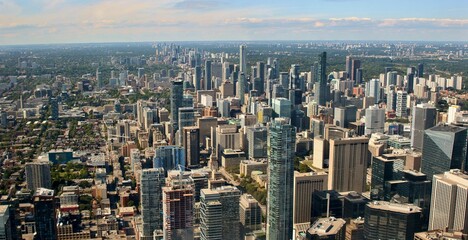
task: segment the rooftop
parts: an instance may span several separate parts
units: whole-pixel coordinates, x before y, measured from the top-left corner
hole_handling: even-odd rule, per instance
[[[329,218],[321,218],[314,222],[314,224],[309,228],[308,232],[313,235],[324,236],[330,235],[334,235],[338,233],[346,223],[346,221],[340,218],[337,218],[331,217]]]
[[[421,208],[418,207],[414,205],[393,203],[384,201],[375,201],[367,203],[369,204],[366,205],[374,209],[379,209],[385,211],[397,212],[406,214],[413,213],[421,212]]]

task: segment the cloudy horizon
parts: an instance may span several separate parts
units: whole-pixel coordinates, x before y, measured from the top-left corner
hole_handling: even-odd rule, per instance
[[[269,40],[385,40],[408,41],[468,41],[468,2],[453,0],[440,1],[434,0],[421,0],[405,1],[399,0],[382,2],[367,0],[309,0],[284,1],[274,0],[269,1],[189,0],[143,0],[137,1],[117,0],[0,0],[0,45],[21,44],[114,42],[191,41],[239,40],[244,41]]]

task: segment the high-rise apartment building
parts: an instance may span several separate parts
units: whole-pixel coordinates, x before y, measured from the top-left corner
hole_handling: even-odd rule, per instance
[[[179,120],[179,115],[178,117],[179,111],[177,110],[182,107],[183,93],[183,81],[179,80],[171,81],[171,119],[172,131],[171,138],[173,143],[175,139],[175,134],[179,128],[178,122]]]
[[[52,186],[51,174],[50,169],[50,164],[47,162],[29,162],[31,163],[26,163],[25,168],[25,172],[27,184],[28,189],[32,190],[34,192],[39,188],[51,188]]]
[[[285,119],[281,118],[277,118],[270,125],[268,140],[268,156],[269,160],[268,171],[268,198],[267,235],[267,239],[273,240],[278,239],[292,239],[293,214],[293,192],[294,170],[295,142],[296,139],[295,128],[287,123]]]
[[[140,180],[140,190],[141,212],[142,219],[141,238],[139,239],[149,240],[153,239],[153,232],[156,230],[162,230],[163,223],[162,212],[162,192],[161,190],[164,185],[165,181],[164,168],[154,168],[152,169],[146,169],[142,170]]]
[[[240,72],[247,73],[246,58],[246,45],[240,45],[240,52],[239,56],[240,62]]]
[[[407,95],[408,93],[404,91],[397,91],[396,96],[396,106],[395,113],[396,111],[396,116],[402,118],[406,118],[407,116]]]
[[[194,208],[195,198],[194,200],[195,188],[194,183],[188,172],[187,174],[181,171],[169,171],[167,181],[167,186],[162,188],[163,222],[164,240],[179,239],[193,239]]]
[[[319,105],[323,106],[326,104],[328,92],[327,94],[327,83],[326,62],[326,52],[322,52],[324,53],[319,54],[319,60],[316,67],[314,67],[315,71],[316,86],[315,87],[315,100]]]
[[[204,240],[217,239],[233,239],[240,240],[240,216],[239,211],[240,209],[239,204],[241,193],[236,187],[227,186],[211,189],[201,189],[201,207],[200,211],[201,225],[200,227],[201,233],[200,239]]]
[[[366,135],[370,135],[373,133],[384,133],[385,121],[385,109],[381,109],[378,105],[373,105],[366,109],[365,114],[365,133]]]

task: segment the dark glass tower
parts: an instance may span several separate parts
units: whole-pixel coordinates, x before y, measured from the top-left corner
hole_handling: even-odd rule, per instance
[[[316,71],[316,77],[315,96],[315,100],[318,104],[323,106],[326,104],[327,98],[327,86],[326,65],[326,52],[322,52],[324,53],[319,54],[319,60],[317,64]]]
[[[178,125],[178,120],[179,118],[178,113],[178,109],[182,107],[183,95],[183,81],[179,80],[176,80],[171,82],[171,123],[173,128],[172,131],[172,135],[171,133],[172,140],[176,139],[174,138],[175,134],[179,128]]]
[[[413,116],[411,138],[411,143],[412,147],[418,150],[421,150],[423,145],[424,133],[425,130],[435,126],[436,122],[437,115],[437,111],[435,107],[429,104],[418,104],[413,111]]]
[[[212,89],[211,82],[212,77],[211,68],[212,61],[210,60],[206,60],[205,63],[205,68],[204,85],[204,89],[206,90],[210,90]]]
[[[428,179],[432,179],[435,174],[441,174],[452,169],[456,169],[467,170],[466,158],[467,150],[467,128],[448,125],[439,125],[432,128],[425,130],[422,152],[421,171],[427,175]]]

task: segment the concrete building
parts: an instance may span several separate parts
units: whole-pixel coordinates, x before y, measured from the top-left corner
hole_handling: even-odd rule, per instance
[[[468,175],[464,174],[458,170],[451,170],[442,174],[437,174],[433,176],[432,190],[432,194],[429,221],[429,230],[443,229],[448,228],[449,230],[468,232],[468,209],[467,205],[468,191]]]
[[[328,184],[328,188],[341,192],[346,191],[355,191],[359,193],[366,191],[366,185],[367,165],[369,161],[370,154],[368,150],[368,146],[369,138],[365,137],[357,137],[353,138],[330,139],[330,152]]]
[[[294,192],[293,199],[294,197],[293,212],[293,220],[294,224],[308,222],[310,222],[311,217],[312,213],[312,195],[314,191],[319,190],[317,191],[327,190],[328,186],[328,175],[324,172],[318,172],[300,173],[296,171],[294,173]]]
[[[365,135],[369,135],[373,133],[384,133],[385,121],[385,109],[381,109],[378,105],[373,105],[366,109],[365,114]]]

